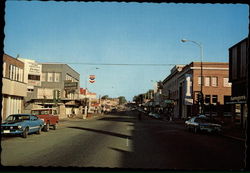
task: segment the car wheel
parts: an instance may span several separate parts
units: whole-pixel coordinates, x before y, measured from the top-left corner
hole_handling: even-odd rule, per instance
[[[50,125],[51,124],[47,123],[46,124],[44,127],[44,131],[48,132],[50,129]]]
[[[26,127],[23,132],[22,135],[23,138],[27,138],[28,134],[28,127]]]
[[[38,134],[41,134],[41,130],[42,128],[41,125],[36,133]]]
[[[56,130],[57,128],[57,124],[53,125],[53,130]]]

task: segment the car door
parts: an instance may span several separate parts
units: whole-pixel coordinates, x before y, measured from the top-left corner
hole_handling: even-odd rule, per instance
[[[31,117],[30,115],[30,130],[33,132],[35,132],[39,130],[40,126],[41,125],[39,120],[38,117],[32,115]]]

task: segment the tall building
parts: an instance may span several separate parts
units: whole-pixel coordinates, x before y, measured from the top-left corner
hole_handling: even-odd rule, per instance
[[[1,117],[2,115],[2,120],[6,118],[8,115],[18,113],[23,113],[23,110],[24,98],[27,94],[26,89],[27,91],[27,86],[25,82],[24,81],[24,63],[15,58],[12,57],[4,53],[3,58],[3,68],[2,89],[2,111]]]
[[[247,112],[247,90],[248,86],[247,86],[248,62],[249,55],[248,52],[249,40],[250,39],[246,38],[245,39],[236,44],[229,48],[229,64],[230,68],[229,73],[229,81],[232,82],[232,95],[231,99],[228,103],[233,105],[234,106],[233,110],[235,117],[236,121],[238,120],[242,127],[246,128]]]

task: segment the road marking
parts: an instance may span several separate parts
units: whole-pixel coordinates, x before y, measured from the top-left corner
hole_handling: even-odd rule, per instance
[[[127,136],[127,144],[126,144],[128,148],[129,144],[129,141]]]

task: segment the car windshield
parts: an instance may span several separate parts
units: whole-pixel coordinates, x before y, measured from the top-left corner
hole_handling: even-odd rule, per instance
[[[193,121],[200,123],[208,123],[209,121],[209,119],[205,118],[197,118]]]
[[[32,110],[32,114],[35,115],[46,115],[50,114],[50,111],[48,110]]]
[[[20,121],[29,120],[30,118],[30,116],[28,115],[11,115],[7,117],[6,121]]]

